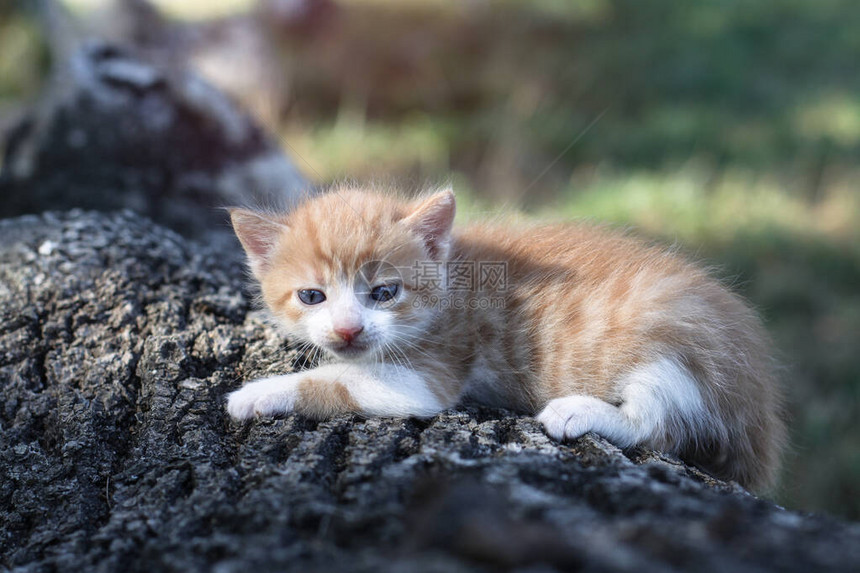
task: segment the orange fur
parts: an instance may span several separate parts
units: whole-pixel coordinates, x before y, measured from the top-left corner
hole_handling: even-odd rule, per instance
[[[299,398],[296,404],[296,411],[314,418],[324,419],[342,413],[359,411],[359,405],[352,397],[349,392],[342,384],[309,379],[303,381],[298,387]]]
[[[290,334],[307,340],[303,318],[307,310],[294,294],[300,289],[321,288],[354,276],[369,261],[385,261],[404,273],[422,261],[488,261],[506,264],[507,289],[486,288],[444,293],[405,279],[402,297],[390,310],[395,322],[412,333],[401,347],[382,353],[380,360],[406,365],[425,374],[441,403],[449,406],[464,398],[537,414],[552,399],[583,394],[619,406],[626,400],[618,381],[667,355],[692,375],[707,417],[702,421],[674,418],[646,443],[675,453],[721,476],[756,489],[773,484],[785,433],[768,338],[757,316],[743,301],[698,267],[672,252],[606,228],[577,224],[547,226],[484,224],[455,230],[447,244],[443,232],[422,234],[408,217],[440,208],[438,196],[410,201],[374,191],[340,188],[305,203],[262,226],[277,229],[267,244],[255,243],[248,212],[233,213],[234,225],[249,255],[266,305]],[[318,417],[361,408],[344,387],[305,384],[300,393],[304,411]],[[449,303],[459,301],[462,308],[433,308],[420,304],[422,297],[437,295]],[[431,224],[447,212],[443,210],[424,217]]]

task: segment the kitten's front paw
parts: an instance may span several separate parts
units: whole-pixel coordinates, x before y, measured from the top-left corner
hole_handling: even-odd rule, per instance
[[[247,420],[257,416],[271,416],[288,413],[294,409],[297,395],[296,382],[288,376],[281,376],[257,381],[248,384],[228,396],[227,405],[227,410],[230,416],[237,420]]]

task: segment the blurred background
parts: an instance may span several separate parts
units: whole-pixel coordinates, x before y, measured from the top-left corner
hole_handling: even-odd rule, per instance
[[[782,354],[793,438],[776,501],[794,509],[824,511],[854,519],[860,518],[860,66],[860,4],[854,0],[710,0],[702,3],[667,0],[226,0],[68,0],[63,2],[89,33],[133,44],[154,59],[181,59],[235,98],[273,134],[306,177],[318,184],[339,180],[390,182],[412,188],[451,181],[458,194],[463,219],[501,208],[521,210],[537,218],[594,218],[637,229],[639,233],[681,246],[688,254],[716,265],[717,273],[761,310]],[[51,62],[49,44],[32,0],[0,0],[0,129],[8,129],[44,85]]]

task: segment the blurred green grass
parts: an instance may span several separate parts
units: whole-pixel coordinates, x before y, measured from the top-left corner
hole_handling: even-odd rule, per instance
[[[6,125],[3,119],[19,108],[22,102],[35,96],[41,85],[47,63],[47,53],[38,28],[32,17],[21,10],[23,4],[19,5],[8,0],[0,0],[0,129]]]
[[[671,243],[718,268],[716,272],[761,310],[783,358],[791,422],[792,450],[787,454],[778,501],[790,507],[860,518],[860,214],[860,4],[854,0],[714,0],[686,3],[668,0],[509,0],[453,3],[436,0],[342,0],[333,16],[312,30],[286,33],[273,28],[290,79],[282,123],[271,126],[311,180],[395,181],[411,187],[451,180],[459,195],[463,220],[503,206],[543,218],[592,218],[610,222]],[[33,39],[0,34],[0,80],[0,101],[33,93],[32,69],[40,60],[11,54],[32,52]],[[206,2],[184,2],[175,15],[198,18],[206,16]],[[242,8],[242,0],[228,0],[232,8]]]

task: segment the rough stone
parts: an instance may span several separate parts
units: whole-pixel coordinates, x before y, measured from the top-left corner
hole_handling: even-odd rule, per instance
[[[96,40],[70,40],[70,53],[57,52],[54,73],[41,98],[4,138],[5,149],[0,176],[0,217],[74,208],[110,211],[125,208],[139,212],[187,236],[228,244],[232,241],[223,207],[239,205],[274,207],[286,207],[309,186],[271,137],[222,93],[183,66],[181,60],[173,65],[149,62],[129,48]]]
[[[345,416],[319,423],[295,416],[237,424],[224,415],[224,395],[250,378],[286,372],[304,361],[248,303],[238,256],[191,242],[130,212],[108,214],[74,211],[0,220],[0,568],[15,571],[497,571],[847,571],[860,569],[860,527],[828,518],[787,511],[659,453],[640,449],[621,451],[593,434],[565,445],[550,441],[532,419],[503,411],[467,408],[446,412],[428,420]]]

